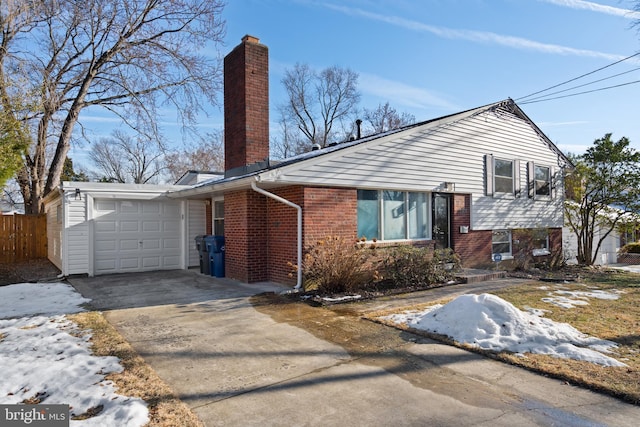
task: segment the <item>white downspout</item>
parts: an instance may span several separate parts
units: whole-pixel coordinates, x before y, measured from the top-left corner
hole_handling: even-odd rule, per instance
[[[256,181],[251,181],[251,188],[255,191],[266,196],[286,205],[295,208],[297,211],[297,281],[294,289],[299,290],[302,286],[302,210],[301,206],[297,205],[292,202],[258,187],[256,183],[260,178],[256,177]]]

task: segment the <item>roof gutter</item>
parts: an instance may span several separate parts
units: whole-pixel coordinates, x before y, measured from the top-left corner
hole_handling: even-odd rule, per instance
[[[265,196],[284,204],[297,210],[297,281],[294,290],[300,290],[302,286],[302,210],[301,206],[297,205],[292,202],[258,187],[256,183],[259,179],[257,176],[254,181],[251,182],[251,188],[255,191]]]

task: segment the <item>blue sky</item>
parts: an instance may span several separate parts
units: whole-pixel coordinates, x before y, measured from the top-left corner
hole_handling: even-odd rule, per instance
[[[623,136],[630,138],[633,147],[640,150],[640,83],[556,100],[527,104],[520,98],[605,66],[640,51],[640,32],[631,25],[640,15],[630,12],[635,2],[631,0],[346,0],[337,1],[287,0],[229,0],[224,12],[228,27],[224,45],[220,51],[208,53],[223,56],[236,46],[246,33],[255,36],[270,49],[270,97],[272,123],[277,120],[275,107],[285,101],[281,83],[284,70],[300,62],[319,69],[335,65],[349,68],[358,73],[362,108],[372,108],[387,101],[400,112],[409,112],[421,121],[476,107],[511,97],[518,103],[534,122],[565,152],[581,153],[603,134],[611,132],[616,140]],[[640,77],[640,61],[639,56],[553,90],[557,91],[621,73],[627,74],[555,96],[633,82]],[[222,107],[212,107],[210,117],[203,117],[201,126],[222,129]],[[166,128],[168,135],[178,139],[174,125],[168,120]]]

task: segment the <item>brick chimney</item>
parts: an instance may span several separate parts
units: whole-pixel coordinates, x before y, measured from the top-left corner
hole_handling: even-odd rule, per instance
[[[242,37],[242,43],[224,58],[224,83],[225,171],[267,160],[269,156],[269,113],[268,48],[264,45],[259,43],[259,39],[249,35]]]

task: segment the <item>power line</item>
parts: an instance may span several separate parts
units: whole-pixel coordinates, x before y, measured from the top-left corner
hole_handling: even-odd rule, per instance
[[[521,105],[541,102],[558,99],[570,97],[584,94],[596,92],[614,88],[640,83],[640,79],[635,81],[629,82],[611,86],[580,92],[556,97],[548,98],[544,97],[536,98],[538,100],[525,101],[518,104],[522,104]]]
[[[536,100],[542,100],[550,96],[576,89],[607,80],[639,70],[640,70],[640,67],[638,67],[633,69],[603,78],[586,83],[558,91],[539,96],[522,103],[530,103]]]
[[[574,81],[605,69],[612,66],[630,59],[639,55],[640,55],[640,52],[629,56],[612,63],[605,66],[584,74],[566,81],[536,92],[530,94],[516,99],[516,101],[528,98],[533,96],[550,90]]]

